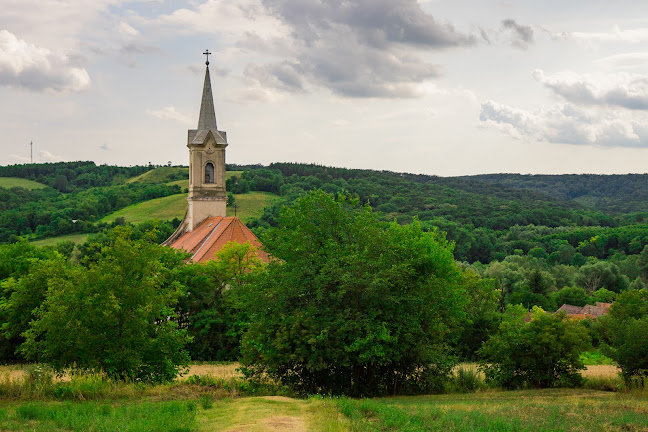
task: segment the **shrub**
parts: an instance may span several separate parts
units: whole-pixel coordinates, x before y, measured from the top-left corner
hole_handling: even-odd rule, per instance
[[[481,367],[485,374],[487,382],[507,388],[518,388],[527,386],[537,388],[579,385],[583,379],[578,371],[585,368],[579,356],[589,344],[589,337],[586,330],[579,322],[568,319],[562,314],[549,314],[538,308],[534,308],[530,322],[525,323],[524,318],[528,312],[519,305],[508,307],[498,332],[489,339],[480,350],[483,360]]]

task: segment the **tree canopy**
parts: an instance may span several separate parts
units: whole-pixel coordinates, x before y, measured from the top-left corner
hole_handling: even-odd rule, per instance
[[[274,259],[254,289],[250,302],[251,324],[243,339],[242,363],[248,376],[257,377],[266,375],[303,392],[360,395],[388,394],[439,389],[452,366],[448,346],[450,330],[457,326],[466,300],[460,292],[460,270],[454,262],[451,246],[437,234],[424,232],[418,222],[403,226],[396,224],[385,226],[377,220],[369,206],[358,206],[358,200],[341,193],[336,199],[330,194],[317,190],[298,198],[292,207],[284,209],[279,216],[279,227],[267,231],[262,242]]]

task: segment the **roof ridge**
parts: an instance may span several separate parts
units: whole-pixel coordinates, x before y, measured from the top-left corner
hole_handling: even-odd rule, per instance
[[[210,243],[207,247],[203,254],[199,256],[198,253],[201,251],[197,251],[192,258],[193,260],[194,256],[199,262],[206,253],[210,251],[212,245],[224,234],[231,224],[231,220],[227,220],[230,219],[226,217],[222,217],[218,223],[203,243],[200,249],[202,250],[203,245]],[[209,242],[218,229],[220,232],[214,241],[215,242]],[[224,221],[225,223],[221,229],[221,225]]]
[[[193,261],[193,259],[202,249],[212,236],[223,220],[221,219],[212,229],[209,235],[205,237],[196,251],[192,256],[191,258]]]

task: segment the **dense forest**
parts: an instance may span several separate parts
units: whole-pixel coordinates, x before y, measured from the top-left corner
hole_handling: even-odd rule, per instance
[[[104,216],[131,204],[182,192],[178,185],[155,184],[136,182],[129,183],[128,180],[154,168],[146,166],[124,167],[102,165],[98,166],[91,162],[71,162],[5,166],[0,168],[0,177],[14,177],[33,180],[48,186],[44,188],[30,190],[18,187],[8,189],[0,187],[0,243],[16,241],[20,235],[32,238],[42,238],[77,232],[97,232],[102,228],[94,223]]]
[[[311,164],[275,163],[270,165],[228,166],[228,170],[243,172],[227,180],[227,190],[237,194],[252,191],[270,192],[280,196],[250,227],[259,235],[276,225],[280,209],[308,191],[318,189],[331,193],[347,192],[372,207],[380,221],[407,224],[417,219],[424,231],[437,231],[453,244],[455,259],[482,276],[496,280],[503,294],[502,305],[513,303],[555,309],[563,303],[581,304],[612,300],[615,294],[629,287],[644,287],[648,276],[648,200],[644,199],[648,185],[648,175],[559,175],[551,176],[498,174],[447,178],[425,175],[327,167]],[[155,168],[148,166],[124,167],[97,165],[90,162],[0,166],[0,177],[17,177],[36,181],[47,186],[41,189],[0,188],[0,242],[14,242],[21,236],[36,239],[76,232],[99,232],[108,226],[96,222],[116,210],[135,203],[184,192],[173,181],[187,177],[184,170],[171,171],[157,183],[132,180]]]

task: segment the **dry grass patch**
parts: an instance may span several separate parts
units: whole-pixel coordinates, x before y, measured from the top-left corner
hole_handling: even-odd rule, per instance
[[[616,378],[620,372],[619,368],[614,365],[589,365],[585,371],[583,371],[582,375],[587,378]]]
[[[238,363],[229,363],[227,364],[193,364],[189,366],[188,372],[178,379],[182,379],[194,375],[202,376],[207,375],[214,377],[228,380],[233,378],[242,379],[243,375],[238,371],[239,365]]]
[[[22,365],[0,365],[0,377],[4,381],[16,381],[24,376],[25,372]]]

